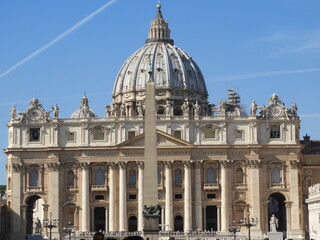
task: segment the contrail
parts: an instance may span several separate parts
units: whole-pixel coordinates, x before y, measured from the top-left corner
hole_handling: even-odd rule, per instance
[[[280,75],[285,75],[298,73],[315,72],[320,71],[320,68],[313,68],[311,69],[306,69],[294,70],[284,71],[264,72],[250,73],[244,74],[240,74],[225,76],[215,77],[208,79],[208,81],[217,82],[231,81],[236,80],[251,79],[264,77]]]
[[[22,60],[17,63],[6,71],[1,74],[0,75],[0,79],[7,75],[19,67],[33,58],[53,45],[62,39],[66,36],[71,33],[90,20],[101,12],[108,7],[118,1],[119,0],[111,0],[111,1],[107,3],[86,17],[64,32],[59,35],[47,44],[34,52]]]

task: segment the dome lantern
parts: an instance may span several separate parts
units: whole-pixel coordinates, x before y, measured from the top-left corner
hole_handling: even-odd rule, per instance
[[[170,38],[170,30],[168,24],[169,23],[165,20],[164,19],[162,15],[161,8],[162,7],[160,3],[158,3],[157,6],[158,9],[156,17],[151,23],[150,30],[149,28],[148,38],[146,41],[146,43],[153,42],[165,42],[169,43],[173,45],[174,43],[175,42],[171,39]]]

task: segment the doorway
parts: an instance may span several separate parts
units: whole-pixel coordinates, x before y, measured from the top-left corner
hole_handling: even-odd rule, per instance
[[[272,215],[273,213],[275,216],[278,220],[278,231],[282,231],[285,232],[287,228],[286,227],[286,213],[285,198],[283,194],[279,193],[274,193],[270,195],[268,199],[269,203],[268,204],[268,229],[270,229],[270,224],[269,222]]]
[[[206,209],[206,219],[205,224],[206,222],[205,230],[213,231],[217,231],[217,207],[215,206],[207,206]]]

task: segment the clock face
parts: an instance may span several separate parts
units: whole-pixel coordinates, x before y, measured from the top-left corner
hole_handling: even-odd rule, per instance
[[[41,116],[41,113],[39,109],[32,109],[29,113],[29,117],[34,120],[39,120]]]
[[[279,116],[281,112],[281,108],[278,106],[276,106],[272,108],[271,111],[271,115],[275,117]]]

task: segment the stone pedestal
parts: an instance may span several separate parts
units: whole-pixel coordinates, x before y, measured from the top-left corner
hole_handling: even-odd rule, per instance
[[[271,240],[283,240],[283,232],[268,232],[267,235],[268,239]]]
[[[146,234],[150,233],[154,233],[158,234],[159,232],[159,218],[157,217],[148,218],[144,217],[144,233]]]

